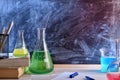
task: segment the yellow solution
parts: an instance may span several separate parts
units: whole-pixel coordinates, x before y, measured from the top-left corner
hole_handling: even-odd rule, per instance
[[[13,55],[16,57],[27,57],[28,55],[28,50],[26,49],[21,49],[23,48],[19,49],[14,49]]]

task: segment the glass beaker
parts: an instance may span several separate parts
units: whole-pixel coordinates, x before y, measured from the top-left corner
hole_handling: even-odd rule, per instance
[[[113,61],[111,64],[110,63],[107,69],[107,71],[106,75],[108,80],[120,80],[120,78],[119,65],[120,61],[118,60]]]
[[[120,63],[119,54],[119,39],[117,39],[115,40],[116,44],[116,59],[110,63],[107,69],[107,79],[110,80],[120,80],[120,76],[119,67]]]
[[[36,47],[34,51],[33,52],[32,59],[31,60],[30,67],[29,68],[30,72],[38,74],[48,73],[52,71],[53,69],[53,64],[52,59],[50,55],[50,52],[48,50],[45,38],[45,32],[46,28],[38,28],[37,31],[37,35],[38,33],[37,38],[38,36],[37,40]]]
[[[101,72],[107,72],[107,67],[110,65],[108,64],[112,64],[110,63],[116,60],[116,59],[114,51],[112,51],[109,49],[105,48],[101,48],[100,50],[101,54],[100,62],[101,66]]]
[[[9,35],[8,34],[4,34],[0,33],[0,59],[8,58],[9,56]]]
[[[17,39],[13,53],[14,56],[17,57],[28,57],[29,53],[26,47],[26,45],[24,39],[24,31],[22,30],[18,30],[18,34]]]

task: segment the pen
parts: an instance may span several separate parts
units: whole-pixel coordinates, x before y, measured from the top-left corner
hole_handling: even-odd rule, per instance
[[[69,75],[69,78],[73,78],[78,75],[78,72],[74,72],[74,73]]]
[[[86,80],[96,80],[88,76],[85,76]]]

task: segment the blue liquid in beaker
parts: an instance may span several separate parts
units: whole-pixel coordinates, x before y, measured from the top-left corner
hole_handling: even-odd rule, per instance
[[[109,65],[110,64],[117,59],[114,57],[101,57],[101,72],[107,72],[107,69]],[[118,71],[118,67],[117,69],[114,64],[112,65],[111,66],[109,70],[113,72],[117,72]]]

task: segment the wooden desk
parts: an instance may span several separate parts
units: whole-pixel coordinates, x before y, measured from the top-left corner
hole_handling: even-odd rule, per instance
[[[87,76],[85,75],[90,76],[97,80],[108,80],[106,78],[106,74],[105,73],[101,73],[100,70],[100,65],[67,65],[63,64],[65,65],[61,64],[62,65],[56,64],[53,72],[49,73],[50,74],[38,75],[24,75],[19,79],[3,79],[6,80],[50,80],[54,78],[58,75],[64,72],[78,72],[86,74],[84,75]],[[0,80],[2,80],[1,78]]]

